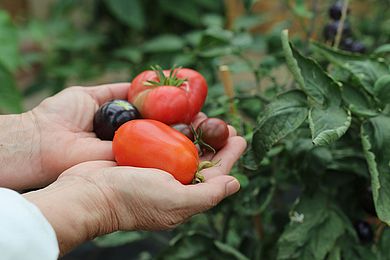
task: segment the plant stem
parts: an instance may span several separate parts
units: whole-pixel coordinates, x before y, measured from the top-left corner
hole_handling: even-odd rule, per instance
[[[337,32],[335,40],[333,47],[336,49],[337,49],[340,43],[343,30],[347,14],[349,4],[349,0],[344,0],[344,4],[343,6],[342,13],[338,28],[337,27]]]
[[[256,231],[260,239],[263,239],[264,237],[264,231],[262,222],[260,214],[258,214],[254,216],[253,219]]]
[[[206,215],[207,221],[211,232],[214,238],[217,239],[218,237],[218,231],[215,226],[215,224],[210,213],[209,213],[207,214]]]
[[[229,226],[231,218],[233,211],[231,207],[229,207],[224,219],[222,232],[221,235],[221,240],[222,242],[226,242],[227,236],[229,230]]]

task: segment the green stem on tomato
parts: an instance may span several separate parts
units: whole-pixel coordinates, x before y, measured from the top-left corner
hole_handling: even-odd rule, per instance
[[[170,70],[170,72],[169,76],[165,76],[163,69],[158,65],[154,65],[156,66],[151,66],[152,69],[156,74],[158,78],[158,81],[147,80],[144,84],[144,85],[153,87],[164,86],[173,86],[180,87],[183,83],[187,81],[187,79],[181,79],[177,78],[177,72],[182,68],[173,66]]]

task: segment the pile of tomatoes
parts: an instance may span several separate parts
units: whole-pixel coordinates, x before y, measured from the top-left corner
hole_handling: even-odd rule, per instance
[[[163,70],[158,67],[152,70],[144,71],[134,78],[128,93],[128,100],[115,100],[106,103],[99,108],[95,115],[93,125],[97,137],[103,140],[113,140],[113,152],[118,165],[161,169],[171,174],[183,184],[193,183],[200,168],[200,155],[207,151],[216,152],[226,144],[229,134],[227,125],[223,120],[216,118],[206,118],[195,127],[191,124],[195,117],[200,111],[205,101],[208,89],[206,79],[199,72],[185,68],[176,68],[169,70]]]

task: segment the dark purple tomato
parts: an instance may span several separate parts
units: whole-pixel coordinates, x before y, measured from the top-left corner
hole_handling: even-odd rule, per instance
[[[114,135],[116,130],[123,124],[131,120],[141,118],[140,114],[136,108],[130,103],[126,101],[122,100],[114,100],[104,104],[99,108],[95,114],[93,124],[93,128],[95,133],[97,137],[103,140],[113,140]]]
[[[337,1],[332,5],[330,6],[329,11],[329,17],[337,21],[340,20],[340,19],[342,15],[343,4],[342,1]],[[349,13],[349,9],[348,8],[347,13]]]
[[[348,51],[350,51],[352,46],[354,43],[354,42],[353,38],[349,37],[342,39],[341,43],[340,44],[341,49]]]
[[[173,124],[175,125],[171,125],[171,127],[177,130],[183,134],[187,137],[192,141],[194,141],[194,135],[192,130],[190,126],[186,124]]]
[[[337,21],[331,21],[331,22],[327,24],[324,28],[323,34],[326,41],[334,41],[337,34],[337,31],[340,23]],[[342,35],[342,37],[346,37],[351,35],[351,30],[350,26],[348,22],[345,22],[343,26]]]
[[[366,48],[364,44],[360,42],[356,41],[352,44],[352,45],[350,49],[351,52],[358,53],[364,53],[366,52]]]
[[[201,122],[196,131],[200,139],[199,145],[203,148],[208,148],[207,145],[211,146],[211,147],[217,151],[224,147],[227,142],[229,136],[229,132],[227,124],[223,120],[216,118],[208,118]]]
[[[359,238],[362,243],[369,243],[373,241],[373,237],[374,237],[373,231],[369,223],[365,221],[361,220],[359,220],[354,224],[355,230]]]

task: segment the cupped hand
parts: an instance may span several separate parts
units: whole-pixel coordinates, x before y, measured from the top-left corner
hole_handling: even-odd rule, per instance
[[[193,185],[183,185],[177,181],[169,174],[161,170],[129,167],[117,167],[114,162],[106,161],[99,161],[82,163],[65,171],[56,182],[41,191],[29,193],[25,196],[39,207],[56,231],[62,252],[65,252],[83,241],[118,230],[161,230],[175,227],[193,215],[204,211],[216,205],[223,199],[239,190],[239,183],[234,177],[227,175],[246,147],[246,141],[241,137],[235,136],[235,130],[231,128],[231,135],[225,147],[216,154],[213,159],[220,161],[216,166],[203,170],[202,173],[205,177],[205,182]]]
[[[71,87],[66,89],[58,94],[46,99],[38,106],[31,111],[32,118],[36,126],[39,137],[39,158],[41,167],[30,182],[30,187],[35,187],[44,186],[56,180],[60,173],[73,166],[83,162],[97,160],[113,160],[113,156],[110,141],[103,141],[97,138],[93,132],[93,117],[99,106],[108,101],[115,99],[126,99],[127,93],[131,83],[119,83],[115,84],[110,84],[93,87]]]

